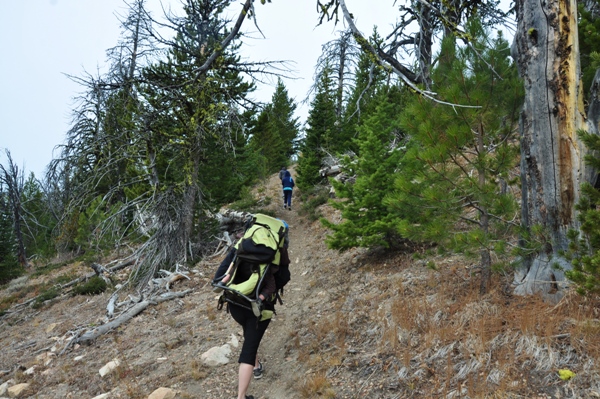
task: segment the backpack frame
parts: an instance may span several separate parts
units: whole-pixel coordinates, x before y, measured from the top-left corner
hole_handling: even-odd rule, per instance
[[[226,273],[232,276],[226,284],[212,283],[213,286],[223,289],[223,293],[219,299],[218,309],[221,309],[224,303],[230,303],[247,309],[252,310],[252,304],[256,302],[263,286],[264,280],[272,265],[279,265],[281,257],[279,249],[283,247],[287,232],[286,224],[281,220],[262,214],[254,214],[247,223],[244,235],[235,245],[236,254]]]

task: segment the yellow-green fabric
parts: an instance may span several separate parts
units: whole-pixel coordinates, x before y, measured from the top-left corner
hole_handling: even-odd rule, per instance
[[[227,284],[228,287],[246,296],[250,296],[254,291],[259,281],[259,277],[263,275],[267,266],[268,265],[260,265],[260,273],[256,272],[251,274],[250,278],[245,281],[241,283],[235,284]],[[237,268],[231,277],[231,281],[235,281],[235,275],[237,272]]]
[[[259,321],[263,321],[266,320],[271,319],[274,313],[272,310],[268,310],[264,309],[266,310],[262,310],[261,315],[261,317]]]
[[[253,242],[262,244],[272,249],[277,251],[271,264],[279,265],[280,261],[280,254],[277,248],[282,248],[284,244],[284,240],[278,235],[285,233],[285,225],[283,221],[264,214],[254,214],[255,222],[244,234],[243,238],[252,237]],[[236,251],[241,243],[240,239],[235,245]],[[269,229],[263,227],[266,225]]]

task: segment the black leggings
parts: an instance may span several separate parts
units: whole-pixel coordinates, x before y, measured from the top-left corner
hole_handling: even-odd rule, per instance
[[[234,320],[243,327],[244,340],[238,362],[248,364],[255,365],[256,357],[261,340],[270,322],[270,319],[258,322],[256,317],[251,310],[231,304],[229,306],[229,310]]]

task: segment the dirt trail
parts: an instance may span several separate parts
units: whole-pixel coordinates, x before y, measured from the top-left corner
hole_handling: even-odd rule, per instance
[[[310,222],[298,214],[300,206],[298,191],[294,191],[292,211],[283,209],[281,198],[281,186],[277,175],[267,181],[265,195],[274,199],[270,209],[274,210],[277,216],[287,222],[290,227],[290,254],[292,279],[285,289],[284,304],[277,306],[277,313],[268,329],[261,345],[259,356],[264,359],[265,373],[263,379],[252,382],[249,393],[260,399],[285,399],[300,398],[298,387],[302,382],[308,370],[298,360],[298,355],[293,342],[303,321],[316,315],[315,307],[322,301],[323,293],[310,288],[314,280],[325,277],[328,265],[336,255],[325,246],[323,232],[318,222]],[[295,177],[294,169],[290,169],[291,173]]]

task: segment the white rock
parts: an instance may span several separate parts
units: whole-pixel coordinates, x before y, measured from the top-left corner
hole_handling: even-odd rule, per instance
[[[210,349],[201,355],[201,360],[207,365],[213,367],[230,363],[229,362],[229,356],[231,353],[231,348],[229,344],[224,345],[219,347],[214,347]]]
[[[31,367],[23,372],[23,374],[28,375],[33,375],[35,372],[36,367],[35,365]]]
[[[109,362],[99,370],[99,373],[101,377],[103,377],[108,374],[115,370],[120,364],[120,361],[117,359],[113,359],[113,360]]]
[[[73,360],[76,362],[82,361],[81,360],[85,357],[82,355],[78,355],[80,356],[76,356]]]
[[[177,393],[169,388],[161,387],[152,392],[148,397],[148,399],[174,399]]]
[[[10,385],[14,384],[15,381],[13,379],[9,379],[9,380],[0,385],[0,396],[4,396],[6,393],[9,386]]]
[[[9,388],[8,389],[7,391],[9,398],[18,398],[23,392],[29,388],[30,384],[26,383],[22,383],[13,386]]]
[[[91,399],[108,399],[109,397],[109,393],[104,393],[99,395],[98,395]]]

